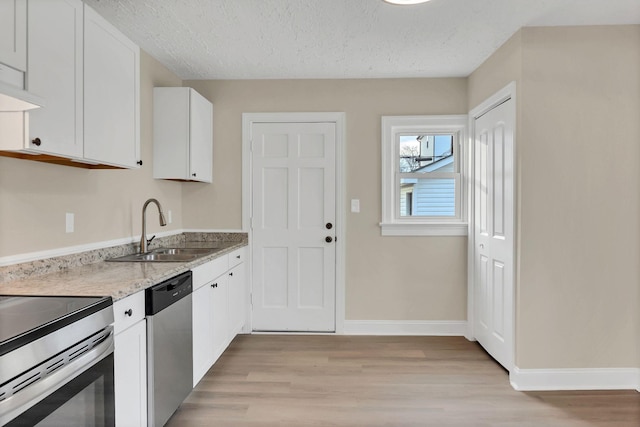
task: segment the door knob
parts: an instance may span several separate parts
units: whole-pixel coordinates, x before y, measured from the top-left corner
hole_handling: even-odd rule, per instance
[[[333,240],[334,239],[330,236],[327,236],[325,239],[325,240],[327,243],[331,243]]]

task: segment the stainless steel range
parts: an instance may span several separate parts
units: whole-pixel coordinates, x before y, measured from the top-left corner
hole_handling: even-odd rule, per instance
[[[114,426],[115,422],[113,379],[113,314],[111,297],[60,297],[0,296],[0,426]]]

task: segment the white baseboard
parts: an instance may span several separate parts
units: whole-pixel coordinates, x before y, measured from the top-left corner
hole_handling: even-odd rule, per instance
[[[379,320],[344,320],[344,335],[389,335],[442,336],[464,336],[467,329],[467,321],[401,321]]]
[[[580,390],[638,390],[640,386],[640,368],[605,368],[583,369],[520,369],[515,367],[510,374],[510,383],[515,390],[522,391]]]

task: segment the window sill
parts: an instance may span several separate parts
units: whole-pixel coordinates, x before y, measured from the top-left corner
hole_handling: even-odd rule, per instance
[[[381,236],[468,236],[468,223],[380,223],[381,231]]]

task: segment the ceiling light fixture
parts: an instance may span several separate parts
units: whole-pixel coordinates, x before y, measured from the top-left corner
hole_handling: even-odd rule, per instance
[[[428,0],[382,0],[384,1],[391,4],[398,5],[413,5],[427,2]]]

